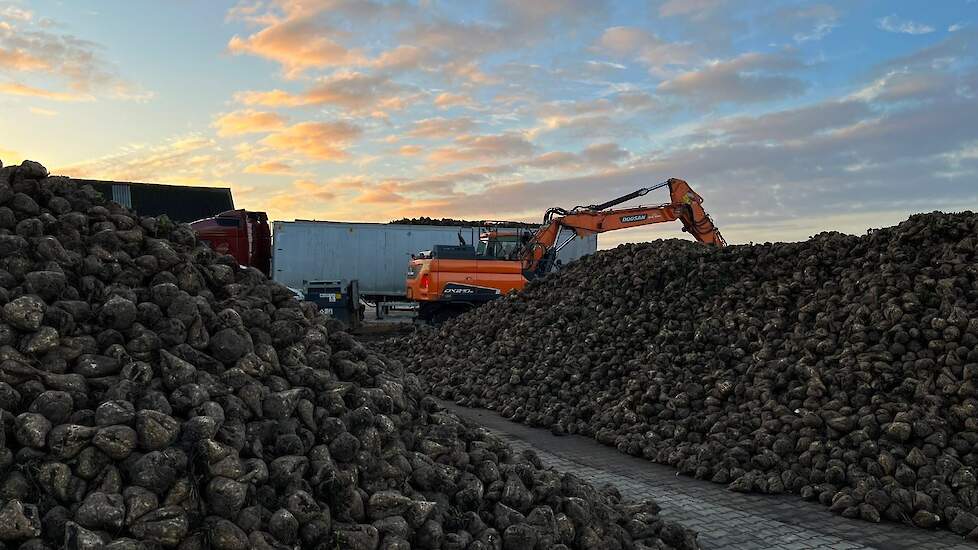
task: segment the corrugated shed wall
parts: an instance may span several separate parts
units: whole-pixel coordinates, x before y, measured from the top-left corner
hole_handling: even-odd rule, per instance
[[[229,188],[219,188],[109,181],[75,179],[79,185],[91,185],[106,198],[136,210],[140,215],[155,216],[165,214],[174,221],[189,222],[209,217],[234,208],[231,192]]]

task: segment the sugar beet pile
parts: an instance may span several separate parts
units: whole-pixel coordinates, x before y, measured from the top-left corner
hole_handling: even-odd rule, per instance
[[[41,164],[26,162],[18,167],[0,168],[0,418],[0,547],[25,549],[254,548],[529,550],[536,548],[696,548],[693,533],[661,519],[654,503],[625,504],[612,488],[597,489],[572,476],[545,469],[532,453],[514,453],[497,438],[442,411],[419,391],[420,385],[320,316],[312,304],[300,304],[287,289],[197,243],[188,226],[136,215],[61,177],[49,177]]]
[[[681,473],[728,484],[734,491],[789,492],[820,501],[845,517],[906,522],[924,528],[941,526],[978,540],[978,255],[978,214],[933,214],[914,216],[900,225],[857,237],[825,232],[805,242],[728,247],[719,251],[684,241],[662,241],[599,252],[528,286],[525,291],[480,308],[433,331],[388,344],[387,350],[405,357],[406,368],[422,375],[432,392],[465,405],[489,408],[527,424],[589,436],[624,452],[676,467]]]

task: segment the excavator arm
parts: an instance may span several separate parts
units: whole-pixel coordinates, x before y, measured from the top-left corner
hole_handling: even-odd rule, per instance
[[[549,270],[553,257],[563,244],[557,245],[557,241],[562,229],[570,229],[579,237],[621,229],[678,220],[682,222],[684,231],[690,233],[698,242],[722,247],[726,244],[722,236],[702,206],[703,199],[683,180],[672,178],[667,181],[652,187],[640,189],[634,192],[598,205],[580,206],[570,210],[551,208],[544,217],[544,224],[528,242],[522,251],[523,271],[528,278],[542,274]],[[613,207],[665,186],[669,186],[671,202],[663,205],[615,209]]]

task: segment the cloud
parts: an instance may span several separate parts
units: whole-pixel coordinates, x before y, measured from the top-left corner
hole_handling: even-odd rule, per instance
[[[51,65],[46,61],[22,49],[6,49],[0,48],[0,66],[2,66],[7,70],[28,72],[37,71],[47,71],[51,69]]]
[[[761,19],[766,26],[777,31],[791,34],[794,41],[800,43],[820,40],[832,32],[839,24],[840,14],[834,6],[827,4],[812,4],[810,5],[784,6],[775,10]]]
[[[496,10],[500,13],[500,18],[510,23],[536,29],[556,23],[567,25],[582,24],[590,24],[605,14],[609,4],[607,0],[536,0],[532,2],[521,0],[498,0],[495,4]]]
[[[398,184],[395,182],[382,182],[366,189],[355,198],[356,202],[370,204],[397,203],[404,203],[409,200],[398,192]]]
[[[595,144],[587,146],[581,154],[582,160],[589,164],[600,165],[612,164],[628,157],[629,153],[625,150],[615,143],[604,143],[600,144]]]
[[[0,73],[15,74],[15,82],[5,84],[3,92],[9,95],[25,95],[59,101],[79,100],[79,98],[94,99],[95,94],[120,99],[147,99],[148,94],[119,76],[114,65],[105,60],[102,53],[103,48],[99,44],[64,33],[52,32],[49,20],[35,22],[31,13],[15,6],[9,6],[0,13]],[[67,90],[47,90],[20,82],[29,77],[46,77],[66,86]]]
[[[541,154],[523,163],[517,163],[513,170],[524,165],[528,167],[543,169],[551,169],[574,170],[580,172],[591,172],[597,169],[604,169],[615,165],[629,156],[629,152],[620,147],[617,143],[602,143],[589,145],[578,154],[562,151],[554,151]]]
[[[978,202],[978,105],[973,100],[968,83],[978,75],[972,66],[956,72],[946,65],[944,69],[921,75],[921,79],[934,79],[936,86],[921,86],[916,79],[890,81],[874,94],[852,94],[765,113],[704,120],[646,155],[630,155],[628,164],[569,178],[529,179],[519,172],[521,166],[571,172],[585,153],[548,152],[499,168],[520,174],[520,181],[490,180],[483,186],[458,186],[452,195],[429,201],[410,201],[397,210],[404,215],[450,215],[455,217],[535,219],[560,196],[560,206],[594,203],[672,176],[686,178],[705,198],[707,208],[731,241],[801,239],[823,230],[856,230],[896,222],[913,212],[937,209],[957,210]],[[675,226],[664,226],[629,237],[617,234],[601,238],[602,246],[624,239],[677,235]],[[947,48],[926,53],[916,52],[915,60],[944,54]],[[616,157],[618,146],[606,145],[600,149]]]
[[[428,159],[436,163],[448,163],[466,161],[483,161],[503,158],[525,156],[531,154],[535,148],[522,134],[515,132],[508,132],[503,134],[489,135],[466,135],[456,138],[453,146],[444,147],[436,149],[428,155]]]
[[[532,106],[527,109],[527,115],[536,117],[537,125],[527,133],[533,138],[543,133],[561,132],[561,136],[593,139],[597,138],[620,139],[624,137],[643,134],[649,115],[657,115],[660,121],[672,110],[672,106],[668,104],[661,98],[644,91],[631,90],[589,100],[565,101],[554,101]]]
[[[686,66],[698,60],[693,48],[689,43],[668,42],[643,29],[632,27],[619,26],[609,28],[604,31],[594,46],[595,49],[619,58],[632,58],[647,66],[652,73],[661,76],[670,74],[680,67]]]
[[[287,0],[242,1],[227,11],[227,21],[242,21],[259,30],[244,36],[236,34],[228,41],[228,51],[234,54],[246,54],[258,56],[280,64],[286,78],[297,78],[307,70],[368,64],[368,59],[363,51],[343,45],[359,36],[348,29],[373,27],[384,18],[394,21],[408,16],[409,8],[401,2],[385,3],[370,0],[319,0],[313,1]]]
[[[351,111],[398,109],[404,107],[398,100],[403,87],[393,82],[388,76],[381,74],[370,75],[358,72],[349,72],[343,71],[321,79],[315,84],[299,94],[294,94],[278,89],[264,92],[256,91],[246,91],[235,94],[236,100],[247,105],[260,105],[268,107],[290,107],[332,105]]]
[[[362,62],[362,54],[344,47],[333,38],[338,32],[317,20],[314,15],[301,15],[296,14],[286,17],[266,16],[268,25],[251,35],[244,37],[236,35],[231,38],[228,44],[228,51],[235,55],[250,54],[280,63],[286,76],[292,78],[299,77],[306,69],[345,66]]]
[[[285,126],[286,121],[285,117],[277,113],[246,109],[223,114],[214,120],[212,127],[217,129],[218,135],[223,137],[254,133],[264,133],[279,129]]]
[[[73,102],[92,101],[95,99],[91,94],[82,93],[53,91],[14,82],[0,83],[0,94],[18,96],[31,97],[61,102]]]
[[[460,22],[443,19],[433,21],[421,22],[403,31],[399,37],[401,43],[409,44],[429,52],[444,61],[460,59],[470,60],[492,52],[503,50],[511,46],[505,27],[472,22]]]
[[[757,115],[740,115],[727,117],[703,126],[699,135],[695,134],[693,139],[709,139],[718,135],[729,142],[743,143],[782,144],[806,138],[827,130],[849,126],[873,116],[873,111],[870,105],[862,101],[846,100],[829,100],[815,104]]]
[[[922,69],[913,71],[905,69],[891,71],[873,81],[853,94],[853,97],[867,101],[898,101],[918,99],[925,99],[936,96],[941,90],[953,85],[950,75],[937,71]]]
[[[540,155],[526,162],[527,166],[544,169],[551,168],[571,166],[577,166],[579,163],[579,157],[573,153],[562,151],[552,151]]]
[[[290,175],[295,173],[291,165],[281,161],[268,161],[260,163],[249,165],[244,169],[244,173],[253,174],[276,175]]]
[[[472,100],[469,96],[462,94],[458,94],[447,92],[443,92],[437,95],[433,103],[437,107],[444,109],[456,106],[470,106],[473,104]]]
[[[795,77],[784,75],[783,71],[798,70],[803,65],[796,59],[780,54],[746,53],[730,60],[714,62],[700,69],[684,73],[659,85],[658,91],[688,99],[695,103],[710,105],[722,103],[758,103],[802,94],[808,86],[805,82]]]
[[[405,145],[397,148],[397,154],[403,156],[412,156],[420,154],[424,150],[422,147],[415,145]]]
[[[329,184],[324,184],[308,179],[299,179],[292,183],[295,189],[300,192],[303,197],[307,199],[311,198],[326,201],[337,199],[338,195],[336,192],[329,189]]]
[[[412,137],[431,138],[442,138],[455,136],[466,133],[475,127],[475,121],[468,117],[452,118],[445,118],[437,117],[435,118],[422,119],[413,123],[413,127],[406,134]]]
[[[389,70],[404,70],[415,69],[419,67],[426,61],[430,59],[429,53],[423,49],[412,45],[404,44],[384,52],[371,62],[370,65],[378,69]]]
[[[965,28],[968,25],[965,23],[957,23],[949,25],[949,26],[947,30],[952,33],[957,32]]]
[[[725,4],[727,0],[667,0],[661,4],[658,11],[661,17],[670,17],[679,16],[695,18],[700,18],[705,17]]]
[[[932,33],[936,29],[932,26],[908,20],[902,19],[895,15],[889,15],[877,20],[877,26],[882,30],[893,33],[908,34],[915,35]]]
[[[55,168],[52,172],[78,178],[144,182],[177,183],[192,185],[214,185],[235,169],[229,158],[218,148],[213,140],[197,135],[191,135],[171,139],[160,145],[152,146],[131,146],[118,153],[74,164]]]
[[[345,147],[362,133],[361,128],[346,122],[303,122],[288,127],[264,138],[259,143],[279,151],[289,153],[298,153],[312,160],[331,161],[343,160],[349,157]]]
[[[33,12],[14,5],[8,5],[0,9],[0,19],[24,21],[31,21],[33,18]]]
[[[301,197],[294,193],[280,193],[271,197],[264,201],[265,206],[270,215],[277,212],[281,212],[285,214],[284,218],[289,219],[293,217],[288,213],[294,213],[306,203]]]
[[[960,60],[973,60],[978,44],[978,31],[970,29],[965,29],[951,34],[941,41],[913,51],[910,53],[892,58],[878,65],[873,70],[874,76],[879,77],[895,71],[904,71],[923,70],[930,71],[946,69]]]
[[[53,117],[57,115],[57,111],[31,106],[28,111],[34,114],[47,117]]]

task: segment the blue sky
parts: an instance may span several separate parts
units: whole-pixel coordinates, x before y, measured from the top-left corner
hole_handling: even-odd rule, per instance
[[[0,0],[0,161],[39,160],[57,172],[81,177],[231,186],[238,206],[269,211],[271,217],[374,221],[418,215],[535,221],[547,207],[594,203],[673,176],[689,180],[731,242],[800,239],[825,229],[855,232],[896,222],[913,212],[978,208],[978,64],[978,3],[969,0],[820,2],[732,0],[653,0],[621,2],[590,0],[497,0],[473,2],[349,0],[179,1],[163,2]],[[602,236],[602,245],[678,234],[675,227],[656,227]]]

